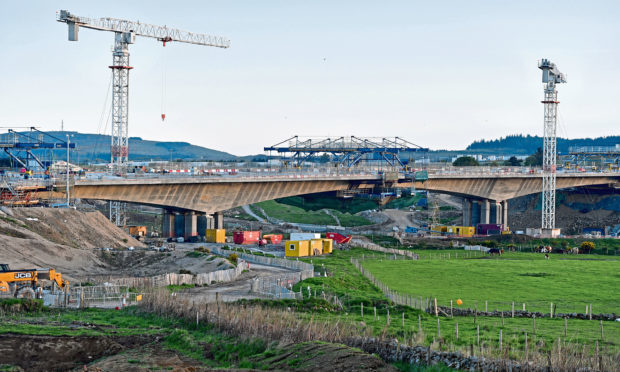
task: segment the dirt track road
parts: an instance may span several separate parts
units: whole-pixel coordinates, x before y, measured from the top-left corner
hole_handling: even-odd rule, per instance
[[[216,302],[216,293],[219,293],[219,301],[230,302],[242,299],[265,298],[265,296],[255,293],[251,293],[251,283],[254,278],[272,276],[280,274],[295,272],[287,269],[271,266],[250,263],[250,271],[244,273],[237,279],[231,282],[221,283],[216,284],[206,287],[198,287],[189,289],[178,293],[178,296],[185,296],[189,297],[193,300],[201,302]]]

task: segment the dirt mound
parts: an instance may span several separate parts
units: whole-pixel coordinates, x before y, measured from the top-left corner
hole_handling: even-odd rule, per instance
[[[9,264],[13,269],[54,268],[71,279],[80,278],[86,275],[106,273],[109,265],[101,260],[92,248],[99,247],[141,246],[141,243],[133,239],[122,230],[116,227],[99,212],[82,212],[71,209],[25,208],[6,209],[9,214],[0,213],[0,262]]]
[[[32,208],[13,209],[13,217],[21,221],[31,231],[36,233],[45,239],[54,243],[81,248],[101,248],[106,247],[117,248],[131,246],[142,246],[142,244],[114,225],[101,212],[83,212],[71,209]]]
[[[155,337],[136,336],[114,337],[80,336],[58,336],[3,334],[0,340],[0,365],[18,366],[26,371],[70,370],[85,365],[105,356],[115,355],[126,349],[130,349],[143,344],[154,341]]]
[[[274,356],[256,361],[262,364],[263,369],[267,369],[305,371],[327,371],[331,372],[336,371],[397,371],[396,368],[388,364],[378,357],[365,353],[361,350],[352,348],[344,345],[320,342],[308,342],[293,345],[284,348],[285,351]]]

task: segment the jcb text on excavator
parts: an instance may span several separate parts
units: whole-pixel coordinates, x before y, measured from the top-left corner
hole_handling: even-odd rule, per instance
[[[7,293],[18,298],[33,298],[37,297],[37,293],[42,293],[38,290],[40,289],[39,280],[50,280],[61,288],[65,288],[69,285],[68,281],[62,279],[62,274],[53,269],[39,269],[11,270],[7,264],[0,264],[0,293]]]

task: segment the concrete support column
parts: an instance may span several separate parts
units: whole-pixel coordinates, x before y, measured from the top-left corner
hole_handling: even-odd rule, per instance
[[[215,230],[216,229],[223,229],[224,227],[224,221],[223,214],[220,212],[215,212],[213,217],[214,219]]]
[[[489,224],[490,222],[490,201],[487,199],[485,199],[481,201],[481,205],[480,222],[482,224]]]
[[[490,221],[495,224],[501,224],[502,222],[502,205],[498,202],[493,202],[492,201],[491,206],[492,211]]]
[[[501,222],[506,230],[508,227],[508,204],[507,200],[505,200],[501,202],[502,206],[502,222]]]
[[[185,226],[183,235],[185,239],[187,239],[194,236],[197,236],[197,215],[192,211],[184,213],[184,224]]]
[[[215,223],[213,215],[206,215],[206,229],[214,229]]]
[[[203,213],[197,213],[197,228],[198,236],[203,236],[206,234],[207,224],[207,219],[205,214]]]
[[[165,209],[163,213],[162,224],[162,237],[164,238],[168,238],[175,237],[175,232],[174,234],[175,226],[175,215],[171,212],[166,210]]]
[[[481,210],[480,201],[476,200],[472,200],[471,219],[471,226],[476,226],[481,220]]]
[[[463,220],[462,222],[463,226],[472,226],[472,203],[471,199],[465,198],[463,198]]]

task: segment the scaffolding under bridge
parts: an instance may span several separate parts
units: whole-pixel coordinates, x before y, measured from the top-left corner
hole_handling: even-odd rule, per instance
[[[271,152],[275,152],[289,159],[294,166],[300,166],[305,162],[321,160],[317,156],[326,154],[330,156],[329,160],[343,167],[351,167],[364,162],[385,162],[388,166],[406,168],[409,161],[401,159],[401,153],[425,153],[430,150],[398,137],[385,137],[381,138],[348,136],[344,137],[304,137],[295,136],[269,147],[263,148],[271,157]]]

